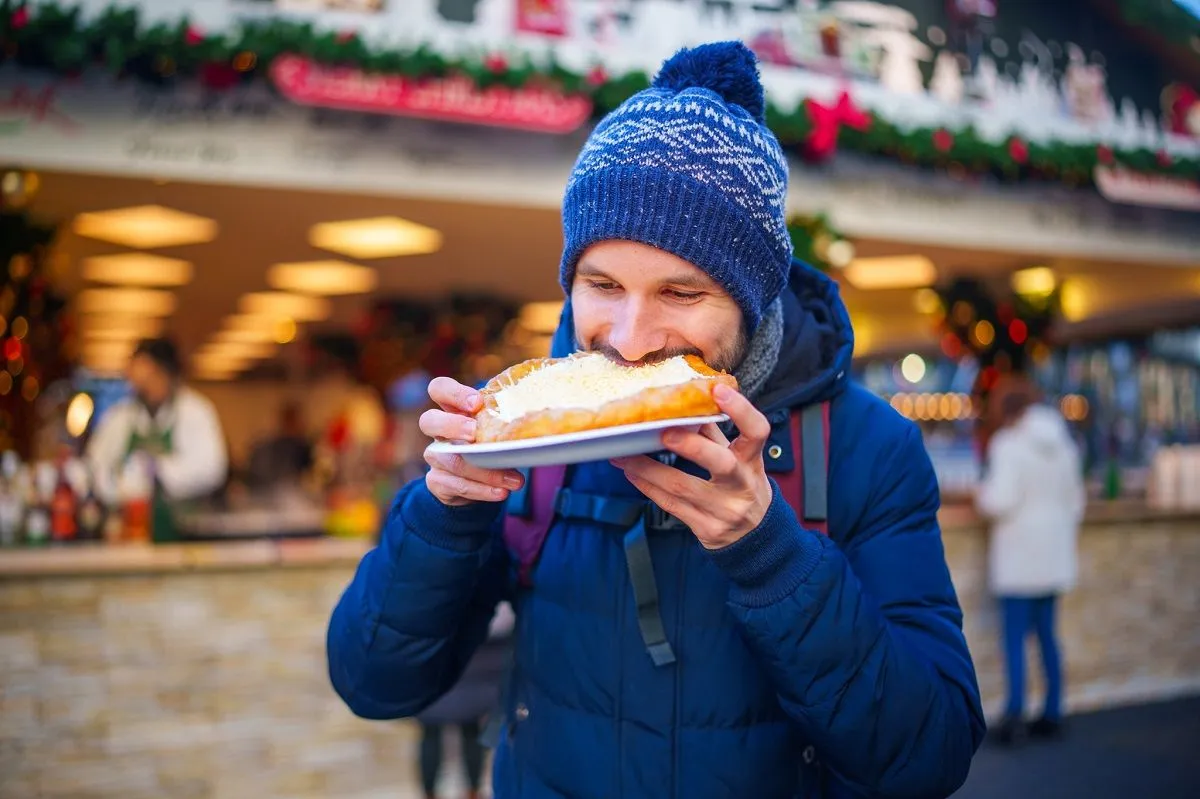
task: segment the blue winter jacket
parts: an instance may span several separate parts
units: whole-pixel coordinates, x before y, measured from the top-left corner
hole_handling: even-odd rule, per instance
[[[656,668],[639,633],[621,530],[594,522],[559,520],[551,529],[528,589],[515,590],[514,565],[499,533],[503,504],[445,508],[418,480],[402,489],[392,507],[378,548],[367,554],[333,614],[328,634],[329,670],[334,687],[355,714],[376,720],[414,716],[451,687],[483,638],[498,599],[509,597],[517,611],[516,658],[506,726],[497,748],[493,787],[497,799],[780,799],[826,797],[947,797],[962,784],[985,729],[973,665],[961,629],[962,615],[945,561],[937,518],[939,491],[919,431],[882,401],[847,380],[854,338],[835,283],[797,263],[785,294],[786,330],[779,364],[758,405],[777,427],[772,442],[785,448],[777,463],[792,462],[786,423],[789,409],[831,399],[828,538],[803,528],[778,491],[760,527],[724,551],[706,552],[686,529],[649,535],[663,621],[678,661]],[[639,499],[621,472],[605,462],[576,466],[566,479],[574,490]],[[554,343],[557,355],[571,350],[570,309]]]

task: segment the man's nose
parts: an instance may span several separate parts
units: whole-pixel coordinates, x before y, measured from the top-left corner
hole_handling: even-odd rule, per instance
[[[611,328],[608,342],[627,362],[638,362],[650,354],[665,348],[667,337],[657,324],[651,308],[642,302],[632,301],[625,305]]]

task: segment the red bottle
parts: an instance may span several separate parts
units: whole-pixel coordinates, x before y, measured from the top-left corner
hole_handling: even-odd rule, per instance
[[[55,490],[51,504],[51,539],[57,542],[68,542],[76,539],[78,530],[76,517],[77,505],[77,497],[60,470],[58,485]]]

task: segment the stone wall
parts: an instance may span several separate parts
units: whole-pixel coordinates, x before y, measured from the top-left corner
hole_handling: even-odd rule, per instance
[[[275,797],[337,797],[341,799],[403,799],[414,782],[412,725],[371,723],[354,718],[331,691],[325,674],[324,626],[350,569],[311,569],[89,578],[55,578],[0,582],[0,795],[3,799],[60,798],[268,799]]]
[[[1075,712],[1200,692],[1200,630],[1195,609],[1200,607],[1200,518],[1191,521],[1135,520],[1086,526],[1080,536],[1080,578],[1078,587],[1064,598],[1059,610],[1058,631],[1066,672],[1066,705]],[[1002,709],[1005,687],[1000,643],[998,607],[986,589],[986,534],[981,526],[968,525],[950,528],[943,532],[947,555],[964,612],[965,627],[989,718]],[[1031,635],[1027,650],[1031,713],[1037,708],[1042,692],[1039,655]]]
[[[408,723],[372,723],[355,719],[331,692],[325,675],[324,633],[329,611],[353,569],[343,564],[320,567],[165,573],[126,576],[24,577],[0,579],[0,799],[162,799],[408,799],[415,796],[415,729]],[[1200,630],[1194,611],[1200,604],[1200,521],[1102,524],[1086,529],[1082,537],[1082,583],[1065,602],[1060,627],[1064,641],[1070,706],[1083,709],[1200,689]],[[1002,691],[994,606],[984,589],[985,539],[981,528],[948,526],[945,539],[988,709],[995,710]]]

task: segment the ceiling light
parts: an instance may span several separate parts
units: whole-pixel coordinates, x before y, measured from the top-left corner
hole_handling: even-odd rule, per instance
[[[440,249],[443,237],[440,232],[430,227],[394,216],[365,219],[321,223],[313,226],[309,233],[309,241],[312,246],[351,257],[365,259],[433,253]]]
[[[560,301],[531,302],[522,307],[519,317],[521,326],[533,333],[553,333],[557,329],[564,303]]]
[[[1057,284],[1057,279],[1053,270],[1048,267],[1033,267],[1015,272],[1011,278],[1011,287],[1018,294],[1031,297],[1048,296],[1053,292]]]
[[[246,341],[218,340],[210,343],[199,353],[198,357],[210,355],[240,360],[252,360],[270,357],[275,353],[277,346],[271,341]]]
[[[164,326],[163,319],[154,317],[122,316],[109,316],[89,314],[80,317],[82,338],[92,340],[126,340],[148,338],[160,335]]]
[[[137,249],[148,249],[210,242],[217,237],[217,224],[214,220],[157,205],[143,205],[106,211],[81,213],[75,219],[73,226],[74,232],[79,235]]]
[[[214,372],[229,372],[238,371],[248,366],[250,359],[212,349],[200,351],[193,356],[192,363],[196,370]]]
[[[332,261],[320,261],[276,264],[268,270],[267,281],[272,287],[280,290],[319,295],[337,295],[366,293],[375,289],[378,278],[374,269],[345,262]]]
[[[120,285],[150,287],[175,287],[187,284],[192,278],[192,264],[187,261],[143,253],[127,253],[114,255],[97,256],[84,259],[82,266],[83,279],[94,282]]]
[[[330,302],[325,298],[279,291],[252,292],[244,295],[239,303],[239,309],[242,313],[291,319],[302,322],[322,321],[330,316],[331,312]]]
[[[78,297],[78,311],[83,314],[120,314],[151,316],[170,316],[176,309],[176,300],[173,294],[166,291],[135,288],[95,288],[82,291]]]
[[[119,372],[126,366],[133,352],[135,342],[131,340],[95,341],[86,342],[81,349],[80,359],[83,364],[96,371]]]
[[[848,282],[854,287],[861,290],[876,290],[926,287],[935,282],[937,275],[936,268],[930,259],[921,255],[910,255],[855,259],[842,271]]]

